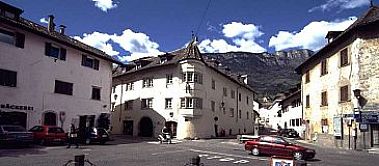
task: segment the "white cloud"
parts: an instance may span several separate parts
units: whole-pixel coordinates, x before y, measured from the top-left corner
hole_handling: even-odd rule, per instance
[[[264,34],[264,33],[259,30],[259,27],[253,24],[245,24],[238,22],[234,22],[227,24],[223,25],[223,29],[222,32],[225,38],[231,40],[233,44],[229,44],[225,39],[213,39],[215,40],[208,39],[201,41],[199,45],[199,49],[203,52],[221,53],[234,51],[255,52],[265,52],[266,49],[259,45],[255,40]]]
[[[48,20],[46,18],[42,18],[38,21],[40,21],[40,23],[48,24]]]
[[[74,38],[82,42],[99,49],[112,56],[117,55],[120,60],[125,61],[129,61],[140,58],[150,56],[157,56],[164,53],[159,51],[159,45],[156,43],[150,40],[150,37],[143,33],[136,33],[129,29],[123,31],[121,35],[114,34],[110,34],[98,32],[94,32],[90,34],[84,33],[83,36],[84,37],[74,36]],[[114,50],[114,46],[110,43],[112,42],[118,44],[122,49],[131,53],[130,55],[120,55],[120,52]]]
[[[319,49],[324,46],[326,42],[325,37],[328,31],[340,31],[344,30],[354,22],[358,18],[354,17],[349,17],[351,18],[328,22],[326,21],[312,22],[305,26],[300,32],[296,32],[280,31],[276,35],[271,37],[269,41],[269,47],[274,47],[277,51],[289,48],[299,47],[305,49],[310,49],[315,51]]]
[[[102,11],[107,12],[107,10],[109,10],[117,7],[117,4],[114,3],[113,0],[93,0],[91,1],[95,2],[95,6],[102,10]]]
[[[370,4],[370,0],[327,0],[327,2],[326,3],[319,6],[314,7],[308,10],[310,12],[317,11],[315,10],[329,11],[334,8],[339,8],[339,10],[351,9],[360,7],[365,6]]]

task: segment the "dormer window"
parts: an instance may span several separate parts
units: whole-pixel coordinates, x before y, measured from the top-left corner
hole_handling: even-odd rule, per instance
[[[0,16],[2,16],[10,19],[17,20],[18,20],[23,11],[20,9],[5,3],[0,1]]]
[[[142,66],[141,62],[140,64],[139,62],[137,65],[136,63],[135,69],[137,70],[141,68]]]
[[[161,57],[160,60],[160,64],[162,64],[168,61],[166,57]]]

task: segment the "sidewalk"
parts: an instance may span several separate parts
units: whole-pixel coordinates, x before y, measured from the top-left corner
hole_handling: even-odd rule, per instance
[[[341,148],[329,146],[325,146],[318,144],[317,143],[310,140],[293,140],[296,142],[303,144],[314,146],[321,148],[335,149],[340,150],[355,152],[366,152],[372,154],[379,154],[379,148],[363,149],[357,149],[355,150],[351,149]]]

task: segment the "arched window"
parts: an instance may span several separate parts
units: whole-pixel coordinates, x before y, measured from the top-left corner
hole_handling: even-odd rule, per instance
[[[48,125],[55,126],[57,125],[57,117],[56,113],[50,112],[46,112],[44,115],[44,125]]]

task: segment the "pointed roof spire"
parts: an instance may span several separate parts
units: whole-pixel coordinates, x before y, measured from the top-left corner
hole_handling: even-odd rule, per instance
[[[196,59],[204,62],[202,55],[200,52],[199,48],[197,46],[197,38],[192,32],[192,39],[185,50],[185,54],[183,58],[181,59]]]

